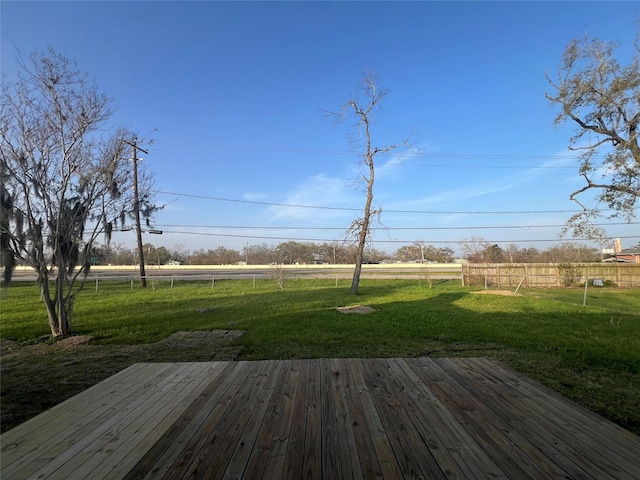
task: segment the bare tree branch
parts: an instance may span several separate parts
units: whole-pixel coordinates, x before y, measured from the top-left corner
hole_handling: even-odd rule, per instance
[[[586,185],[570,194],[569,198],[582,206],[583,212],[571,217],[563,234],[569,230],[585,232],[592,230],[584,226],[601,213],[599,209],[590,210],[577,200],[581,195],[591,191],[596,192],[595,201],[605,204],[615,212],[611,216],[620,215],[630,220],[635,216],[635,207],[640,196],[640,148],[638,144],[637,126],[640,121],[640,50],[636,39],[636,52],[625,66],[620,65],[615,57],[617,45],[595,39],[585,38],[581,40],[573,40],[566,48],[556,82],[547,74],[547,80],[552,88],[552,93],[546,93],[547,100],[561,108],[554,121],[557,126],[569,120],[579,127],[569,142],[569,149],[581,152],[579,173],[585,179]],[[589,144],[585,147],[584,140],[588,134]],[[595,133],[595,141],[590,139]]]
[[[375,147],[372,143],[371,127],[373,122],[373,112],[388,92],[378,87],[377,77],[370,71],[363,71],[362,83],[359,93],[354,95],[345,102],[339,113],[331,114],[337,123],[342,123],[348,118],[355,118],[355,131],[359,132],[363,138],[362,143],[362,153],[361,164],[366,172],[361,175],[366,187],[366,198],[362,217],[355,219],[346,232],[347,237],[355,237],[357,242],[354,274],[351,285],[350,292],[355,295],[358,291],[360,277],[364,254],[373,222],[378,219],[382,211],[380,207],[373,208],[373,189],[375,181],[375,159],[377,154],[389,152],[407,144],[408,139],[401,143],[382,147]]]
[[[36,270],[53,337],[70,335],[74,301],[89,273],[95,242],[99,234],[112,231],[112,224],[132,213],[130,168],[123,141],[131,133],[121,128],[110,135],[101,133],[112,112],[111,101],[85,73],[79,71],[73,62],[49,48],[46,52],[34,53],[28,58],[18,57],[22,69],[15,84],[3,81],[0,105],[0,145],[3,187],[3,209],[0,227],[3,248],[8,248],[9,255],[2,254],[5,277],[9,281],[11,261],[19,260]],[[147,176],[145,187],[146,211],[152,212],[155,208],[150,190],[150,180]],[[52,291],[49,285],[50,276],[56,280]]]

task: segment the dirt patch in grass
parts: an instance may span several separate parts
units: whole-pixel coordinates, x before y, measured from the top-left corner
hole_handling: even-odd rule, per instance
[[[91,343],[92,338],[86,335],[69,337],[59,342],[26,344],[8,340],[0,340],[1,413],[0,424],[3,432],[17,425],[133,364],[141,362],[187,362],[236,360],[243,349],[236,341],[245,332],[238,330],[213,330],[211,331],[177,332],[157,343],[138,345],[96,345]]]
[[[346,314],[366,314],[371,313],[377,311],[370,306],[365,306],[355,305],[357,306],[337,307],[336,309],[338,312]]]
[[[474,291],[470,293],[475,294],[485,294],[492,295],[511,296],[522,296],[521,294],[512,292],[508,290],[483,290],[481,291]]]

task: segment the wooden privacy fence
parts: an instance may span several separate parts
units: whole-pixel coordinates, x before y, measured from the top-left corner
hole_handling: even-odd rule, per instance
[[[462,281],[464,286],[481,285],[488,287],[518,288],[517,286],[547,288],[577,286],[584,285],[587,280],[597,286],[615,286],[623,288],[635,288],[640,287],[640,264],[629,264],[619,263],[613,264],[591,263],[561,263],[559,264],[467,264],[462,266]]]

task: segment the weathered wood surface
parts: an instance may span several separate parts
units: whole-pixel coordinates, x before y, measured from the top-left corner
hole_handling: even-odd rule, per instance
[[[316,478],[331,479],[388,478],[640,479],[640,438],[495,361],[480,358],[466,359],[335,359],[234,362],[137,364],[0,436],[2,479],[129,479]]]

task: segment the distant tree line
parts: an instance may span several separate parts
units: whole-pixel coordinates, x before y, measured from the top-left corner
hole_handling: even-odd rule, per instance
[[[143,245],[146,265],[162,265],[174,262],[190,265],[229,265],[243,263],[256,265],[279,264],[354,264],[356,256],[356,246],[336,242],[329,242],[321,243],[288,241],[275,245],[265,244],[247,245],[241,251],[221,246],[211,249],[197,249],[190,252],[180,243],[169,249],[163,246],[157,246],[147,243]],[[137,252],[135,248],[129,248],[119,244],[111,244],[94,248],[94,262],[100,264],[125,265],[132,265],[137,263]],[[377,263],[393,258],[388,254],[373,248],[366,248],[364,258],[364,263]]]
[[[181,244],[177,244],[170,248],[149,243],[144,244],[145,264],[150,265],[164,265],[178,262],[185,265],[230,265],[246,263],[252,265],[283,264],[291,265],[320,264],[354,264],[356,257],[356,246],[337,242],[326,242],[322,243],[289,241],[275,245],[265,244],[248,245],[240,250],[219,246],[212,249],[198,249],[191,251]],[[461,240],[459,244],[462,258],[472,263],[581,263],[602,261],[602,256],[597,249],[573,242],[563,242],[542,250],[532,247],[523,247],[513,244],[503,247],[491,243],[480,237]],[[410,245],[401,246],[391,254],[372,248],[367,248],[364,257],[364,263],[406,262],[411,263],[451,263],[455,261],[453,248],[447,247],[439,247],[421,242],[417,242]],[[135,265],[137,261],[137,252],[135,248],[130,248],[117,243],[94,248],[93,262],[102,265]]]
[[[491,243],[480,237],[473,237],[461,241],[459,245],[463,258],[472,263],[581,263],[598,262],[602,260],[602,255],[597,248],[590,247],[574,242],[565,242],[553,245],[543,251],[533,247],[524,248],[514,244],[510,244],[504,247]]]

